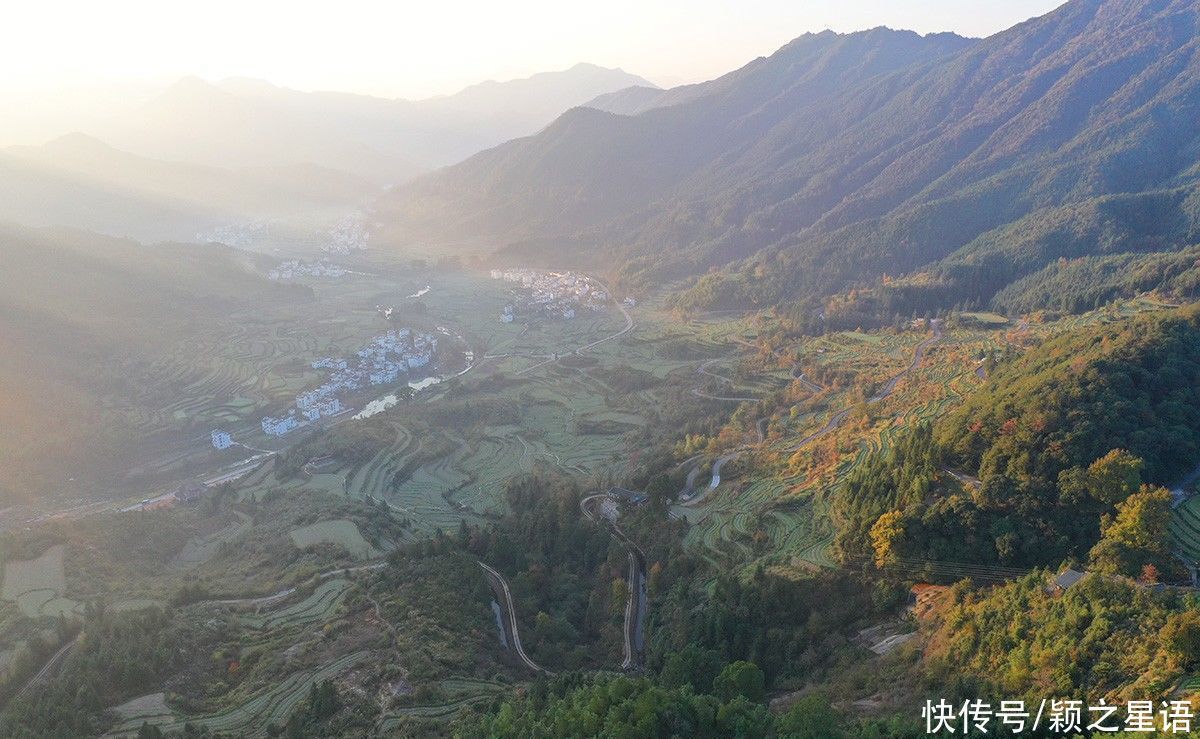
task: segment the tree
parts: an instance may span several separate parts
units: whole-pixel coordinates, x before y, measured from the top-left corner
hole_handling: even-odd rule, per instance
[[[625,580],[621,578],[614,578],[611,583],[611,605],[614,613],[623,613],[625,608],[629,593],[629,589]]]
[[[660,675],[661,682],[668,688],[674,688],[690,684],[696,693],[709,693],[713,688],[713,683],[722,670],[723,660],[716,650],[705,648],[695,644],[690,644],[684,648],[674,652],[668,657]]]
[[[1172,567],[1168,526],[1171,514],[1171,494],[1166,488],[1144,487],[1117,505],[1115,516],[1105,514],[1101,523],[1101,538],[1089,553],[1090,569],[1103,573],[1137,577],[1148,563],[1161,572]]]
[[[763,672],[755,663],[739,660],[726,666],[713,682],[713,692],[724,701],[732,701],[736,696],[741,696],[753,702],[762,702],[765,697],[765,676]]]
[[[894,561],[897,557],[896,545],[904,536],[903,515],[901,511],[891,511],[881,515],[870,529],[870,536],[875,558],[875,565],[881,569]]]
[[[1192,609],[1178,613],[1171,614],[1159,634],[1172,657],[1182,669],[1192,669],[1200,660],[1200,613]]]
[[[1144,461],[1123,449],[1114,449],[1092,463],[1087,470],[1090,483],[1090,492],[1095,499],[1110,505],[1115,505],[1137,492],[1142,484],[1142,472],[1145,465]]]
[[[670,499],[675,491],[668,475],[661,473],[654,477],[647,486],[646,490],[652,510],[662,513],[666,511]]]
[[[309,714],[313,722],[320,722],[327,719],[337,712],[340,707],[340,701],[334,684],[329,679],[313,685],[310,689],[309,702]]]
[[[845,735],[840,725],[840,719],[827,700],[818,695],[812,694],[800,699],[777,720],[777,736],[781,739],[839,739]]]
[[[716,719],[718,730],[722,736],[751,739],[770,736],[771,732],[772,718],[765,705],[757,702],[751,702],[740,695],[718,709]]]

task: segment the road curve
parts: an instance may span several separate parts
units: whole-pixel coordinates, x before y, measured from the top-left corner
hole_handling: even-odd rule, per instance
[[[881,391],[871,398],[869,402],[876,402],[889,396],[894,390],[899,381],[916,369],[923,359],[925,353],[929,346],[941,339],[942,335],[941,323],[940,319],[933,319],[931,323],[933,335],[919,343],[915,349],[912,361],[908,367],[892,378],[888,382]]]
[[[910,365],[889,380],[880,391],[866,401],[872,403],[880,401],[886,398],[893,392],[900,381],[919,366],[929,346],[941,339],[942,335],[941,323],[940,319],[934,319],[931,323],[933,335],[919,343],[915,348],[913,358]],[[845,421],[852,409],[846,408],[831,417],[827,423],[821,429],[808,435],[792,446],[783,451],[790,453],[794,452],[814,440],[836,429]]]
[[[805,388],[814,393],[822,392],[825,389],[820,385],[807,378],[803,372],[800,371],[798,366],[793,369],[793,377],[802,384]]]
[[[761,398],[741,396],[723,396],[713,395],[705,392],[698,387],[694,387],[690,392],[697,397],[719,401],[736,402],[758,402]],[[708,369],[709,366],[721,360],[721,358],[715,358],[704,361],[697,369],[697,374],[701,374],[713,378],[722,383],[732,388],[734,384],[732,379],[728,377],[714,373]]]
[[[505,579],[498,571],[481,561],[477,562],[484,571],[493,585],[493,591],[502,596],[504,602],[502,606],[508,614],[511,640],[514,649],[520,659],[532,670],[549,675],[554,674],[540,666],[525,654],[520,638],[513,601],[509,587]]]
[[[606,285],[598,280],[595,280],[605,291],[611,297],[626,320],[626,325],[615,333],[584,345],[577,348],[567,354],[573,353],[577,355],[594,347],[617,338],[634,329],[635,323],[632,317],[621,302],[617,301]],[[558,357],[564,355],[552,355],[551,358],[517,371],[515,375],[521,375],[543,366],[557,361]]]
[[[603,493],[589,495],[582,499],[580,504],[582,512],[589,521],[598,522],[603,518],[615,536],[627,546],[629,559],[628,592],[624,613],[623,644],[624,657],[621,669],[630,670],[640,670],[644,667],[645,655],[644,632],[648,598],[646,574],[647,568],[645,555],[641,548],[626,535],[615,522],[601,516],[597,516],[591,509],[591,504],[595,501],[611,497]]]
[[[701,502],[719,486],[721,478],[721,470],[724,465],[738,458],[741,454],[743,450],[739,449],[728,453],[718,458],[714,463],[712,469],[712,476],[708,486],[698,495],[680,503],[682,506],[691,507],[697,505]],[[693,476],[689,473],[689,484],[694,482]],[[698,472],[699,468],[698,466],[693,472]]]
[[[77,642],[82,634],[81,632],[56,651],[47,661],[39,671],[27,681],[17,693],[12,696],[12,701],[18,700],[26,696],[39,684],[63,661]]]
[[[759,398],[739,396],[717,396],[705,393],[701,391],[697,388],[693,388],[691,392],[697,397],[718,401],[735,402],[739,403],[746,402],[758,402]]]
[[[877,402],[889,396],[901,380],[919,366],[929,346],[942,338],[941,321],[935,318],[931,323],[933,335],[919,343],[916,347],[910,365],[889,380],[879,392],[870,398],[867,402]],[[849,415],[852,409],[846,408],[833,415],[823,427],[803,438],[783,451],[791,454],[816,439],[829,433],[839,427]],[[714,464],[712,478],[708,487],[698,496],[682,501],[681,505],[689,507],[696,506],[718,487],[720,480],[720,469],[724,464],[737,458],[745,449],[739,448],[720,458]],[[691,494],[694,490],[694,479],[699,469],[698,465],[689,474],[687,487],[680,493],[681,498]],[[797,374],[793,369],[793,376],[816,393],[824,389],[803,377],[803,373]],[[699,394],[694,388],[693,393]]]

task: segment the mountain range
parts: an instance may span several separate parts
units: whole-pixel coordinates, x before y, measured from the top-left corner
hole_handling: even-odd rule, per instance
[[[600,95],[634,85],[647,86],[652,83],[621,70],[580,63],[570,69],[537,74],[524,79],[476,84],[452,95],[413,101],[337,92],[303,92],[243,77],[213,83],[187,76],[141,104],[96,125],[88,132],[120,149],[151,158],[222,167],[267,166],[306,164],[344,171],[380,184],[399,182],[421,171],[449,164],[514,137],[533,134],[564,111]]]
[[[926,36],[880,28],[853,34],[811,33],[713,82],[665,91],[634,89],[610,94],[567,112],[539,134],[510,142],[394,189],[380,206],[386,241],[396,244],[474,244],[499,251],[498,261],[573,264],[606,270],[630,285],[645,285],[719,269],[699,282],[683,302],[698,305],[742,305],[835,290],[892,275],[921,272],[981,238],[1001,241],[1000,254],[1018,248],[1002,229],[1043,212],[1116,195],[1190,189],[1200,177],[1200,8],[1185,0],[1072,0],[1054,11],[979,41],[942,33]],[[1008,275],[1012,280],[1046,265],[1036,258]]]
[[[611,90],[651,83],[621,71],[581,63],[568,70],[538,74],[525,79],[477,84],[452,95],[414,102],[340,93],[303,93],[245,77],[212,84],[191,76],[152,93],[113,90],[111,97],[126,98],[124,104],[95,91],[108,115],[61,114],[88,133],[68,133],[41,145],[0,148],[0,219],[36,226],[67,226],[146,241],[207,239],[209,234],[245,224],[269,222],[285,238],[321,231],[347,213],[365,207],[382,186],[460,159],[512,137],[533,133],[567,109]]]
[[[85,134],[69,134],[43,145],[0,148],[0,219],[35,226],[67,226],[147,241],[190,240],[225,225],[270,219],[338,212],[374,194],[378,189],[367,180],[340,171],[306,163],[230,168],[157,160],[119,150]]]

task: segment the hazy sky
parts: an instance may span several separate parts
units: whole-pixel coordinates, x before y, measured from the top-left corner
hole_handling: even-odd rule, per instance
[[[455,1],[277,0],[41,0],[8,4],[0,31],[0,67],[6,71],[0,86],[32,88],[103,79],[164,79],[192,73],[211,80],[232,76],[256,77],[299,89],[333,89],[412,98],[451,92],[482,79],[509,79],[585,61],[635,72],[663,85],[711,78],[770,52],[798,34],[830,28],[843,32],[883,25],[925,32],[949,30],[982,37],[1058,6],[1062,0],[736,0],[594,0],[586,5],[562,0]]]

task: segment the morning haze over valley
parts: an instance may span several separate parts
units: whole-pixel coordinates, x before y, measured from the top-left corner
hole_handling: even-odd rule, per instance
[[[342,7],[119,2],[103,7],[64,1],[13,9],[0,121],[0,737],[66,737],[726,737],[870,739],[940,736],[1193,736],[1200,672],[1200,4],[1185,0],[633,4],[624,0],[585,8],[538,1],[414,8],[351,0]]]

